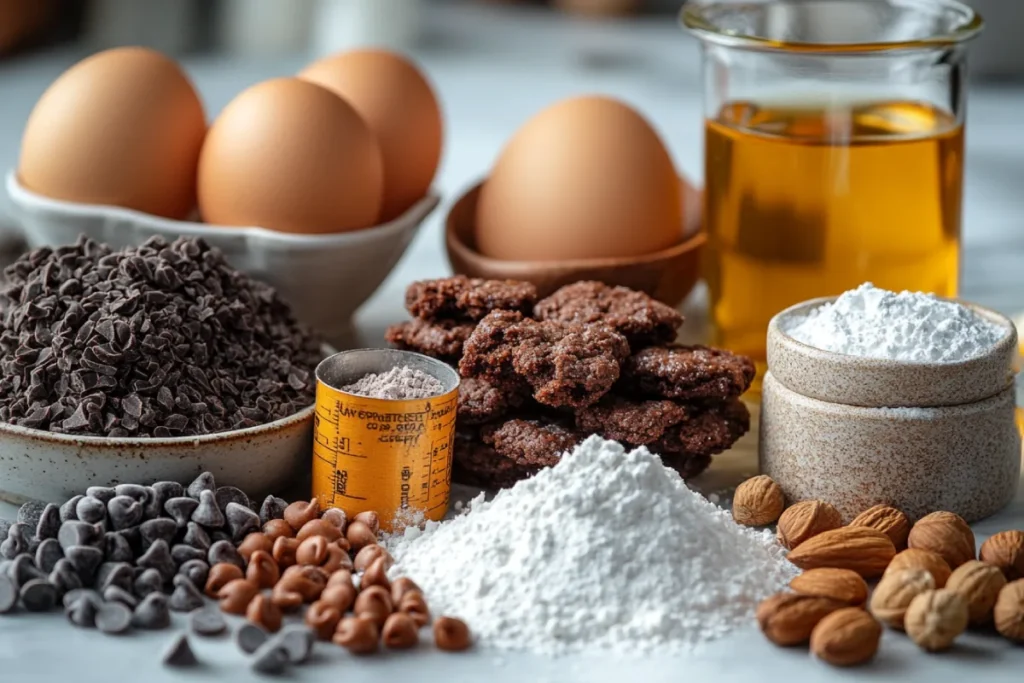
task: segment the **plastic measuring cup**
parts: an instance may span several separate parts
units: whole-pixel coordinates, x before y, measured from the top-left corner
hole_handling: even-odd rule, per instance
[[[440,521],[448,510],[459,378],[457,372],[445,363],[416,353],[385,349],[362,349],[338,353],[322,361],[316,369],[317,386],[312,467],[313,494],[323,507],[339,507],[350,517],[367,510],[377,511],[384,531],[422,520]],[[422,399],[396,400],[360,396],[340,390],[370,373],[381,373],[402,365],[420,370],[438,379],[443,387],[443,394]]]

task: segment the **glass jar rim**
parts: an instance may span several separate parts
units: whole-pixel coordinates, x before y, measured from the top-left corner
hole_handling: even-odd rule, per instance
[[[952,30],[919,38],[897,41],[859,42],[837,42],[833,43],[788,41],[749,33],[742,33],[723,29],[715,23],[712,15],[715,10],[732,9],[739,12],[765,6],[764,2],[731,2],[724,0],[686,0],[679,13],[681,24],[701,40],[725,46],[752,50],[786,52],[823,53],[827,54],[885,52],[935,49],[950,46],[973,39],[982,31],[984,24],[982,16],[972,8],[957,0],[929,0],[928,5],[933,9],[955,13],[962,19]],[[902,0],[908,5],[913,6],[913,1]]]

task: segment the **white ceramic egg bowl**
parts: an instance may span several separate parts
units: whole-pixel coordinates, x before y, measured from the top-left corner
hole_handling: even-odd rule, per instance
[[[30,248],[73,244],[81,234],[116,248],[138,245],[154,235],[171,240],[179,236],[203,238],[209,245],[218,247],[232,266],[275,287],[293,309],[298,319],[318,331],[327,343],[338,348],[348,348],[352,339],[352,315],[376,290],[402,256],[421,224],[439,204],[439,196],[433,191],[393,221],[363,230],[329,235],[299,235],[277,232],[258,227],[230,227],[167,219],[124,208],[61,201],[43,197],[21,186],[14,172],[7,173],[6,187],[20,232]]]

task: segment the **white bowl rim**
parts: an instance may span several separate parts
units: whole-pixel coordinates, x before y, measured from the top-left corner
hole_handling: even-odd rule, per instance
[[[82,203],[44,197],[24,187],[19,181],[15,170],[8,170],[6,177],[6,191],[15,205],[75,218],[84,216],[120,219],[179,236],[204,238],[233,236],[248,239],[256,239],[290,248],[298,247],[316,251],[328,247],[345,247],[389,237],[421,223],[440,202],[440,194],[434,189],[399,216],[388,222],[363,229],[346,232],[325,234],[299,234],[280,232],[256,226],[221,226],[204,223],[163,218],[132,209],[108,205]]]

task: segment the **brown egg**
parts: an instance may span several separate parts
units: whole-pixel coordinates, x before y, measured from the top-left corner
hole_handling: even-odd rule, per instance
[[[242,92],[226,107],[210,129],[200,157],[198,185],[200,210],[205,221],[214,225],[257,226],[282,232],[315,234],[345,232],[374,226],[380,217],[383,177],[380,147],[376,138],[355,110],[337,95],[317,85],[293,78],[281,78],[259,83]]]
[[[158,52],[141,48],[119,48],[97,53],[67,70],[46,91],[33,109],[24,132],[17,178],[27,189],[56,199],[124,207],[170,218],[184,218],[194,209],[196,196],[196,167],[207,126],[202,105],[193,86],[178,64]]]
[[[523,126],[505,146],[480,193],[476,215],[475,244],[482,255],[505,260],[541,261],[643,256],[669,247],[681,241],[683,226],[682,186],[667,150],[649,122],[626,104],[606,97],[590,96],[565,100],[537,114]]]
[[[316,62],[300,72],[299,77],[330,89],[344,98],[360,113],[380,142],[384,166],[383,220],[390,220],[400,215],[427,194],[439,165],[443,141],[443,120],[438,101],[423,73],[408,59],[385,50],[368,49],[342,53]]]

